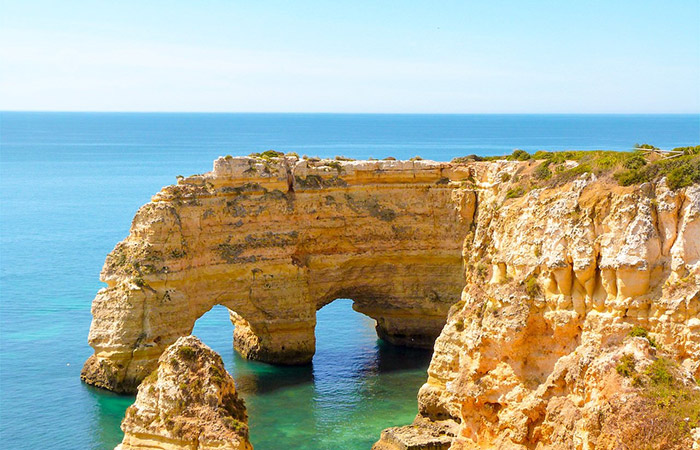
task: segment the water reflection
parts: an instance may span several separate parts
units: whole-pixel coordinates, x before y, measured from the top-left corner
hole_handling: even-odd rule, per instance
[[[272,393],[277,390],[288,388],[304,384],[313,384],[314,380],[313,369],[311,365],[289,367],[280,367],[252,361],[245,360],[236,353],[234,356],[234,369],[232,374],[235,378],[236,386],[240,393],[245,396],[252,395],[264,395]]]

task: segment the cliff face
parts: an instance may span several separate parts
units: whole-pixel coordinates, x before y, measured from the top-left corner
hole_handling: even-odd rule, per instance
[[[315,311],[337,298],[352,298],[355,309],[377,320],[377,335],[396,344],[431,347],[463,285],[460,250],[474,210],[474,194],[466,190],[455,194],[449,180],[467,178],[468,172],[463,165],[425,161],[311,161],[285,157],[229,157],[216,159],[213,172],[179,179],[177,186],[167,186],[137,212],[128,237],[108,255],[100,278],[109,286],[99,291],[92,305],[93,320],[88,341],[96,352],[85,364],[81,377],[88,383],[119,392],[133,392],[140,381],[154,369],[156,361],[166,347],[193,330],[194,321],[218,303],[230,308],[235,326],[234,346],[245,357],[276,363],[293,364],[310,362],[314,351]]]
[[[101,278],[109,285],[95,297],[89,341],[96,353],[86,362],[82,376],[86,382],[117,391],[131,391],[154,367],[161,352],[179,337],[190,333],[195,320],[217,303],[229,307],[235,325],[234,345],[244,356],[277,363],[304,363],[314,354],[315,311],[336,298],[352,298],[356,309],[376,319],[378,335],[394,343],[429,347],[438,333],[427,381],[419,393],[419,413],[413,425],[385,430],[375,449],[536,449],[689,448],[691,435],[700,440],[700,394],[694,378],[700,378],[700,184],[671,191],[664,180],[626,187],[589,173],[543,183],[528,192],[522,189],[543,165],[537,162],[469,162],[461,164],[420,161],[300,161],[295,158],[225,158],[217,159],[213,172],[179,180],[178,185],[166,187],[136,214],[130,234],[108,257]]]
[[[690,448],[690,434],[700,435],[700,402],[696,378],[700,377],[700,185],[671,192],[663,181],[625,188],[585,175],[563,186],[534,190],[519,198],[508,199],[510,182],[502,181],[528,176],[532,163],[482,164],[472,188],[477,194],[478,204],[473,226],[463,244],[466,286],[436,344],[426,383],[419,392],[419,413],[411,432],[425,441],[412,447],[405,427],[385,431],[376,449],[481,448],[516,449],[587,449]]]
[[[123,441],[115,450],[159,449],[164,450],[204,450],[208,449],[227,450],[252,450],[248,437],[247,415],[243,401],[238,398],[233,379],[226,371],[220,356],[207,347],[193,335],[179,339],[165,351],[158,361],[157,369],[143,381],[139,388],[135,403],[127,411],[121,427],[125,434]]]

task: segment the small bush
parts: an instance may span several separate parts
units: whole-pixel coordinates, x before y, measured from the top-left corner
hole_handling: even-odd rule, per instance
[[[341,174],[343,170],[341,163],[339,161],[341,160],[338,160],[334,161],[327,162],[326,165],[335,169],[338,174]]]
[[[515,161],[525,161],[531,159],[531,155],[527,152],[523,150],[519,149],[515,149],[512,154],[505,158],[508,160]]]
[[[692,386],[687,386],[675,378],[673,374],[676,368],[676,363],[666,358],[659,358],[646,369],[644,373],[650,380],[650,385],[644,388],[643,393],[652,400],[661,411],[674,422],[682,433],[687,434],[690,429],[700,426],[700,391]]]
[[[259,154],[260,157],[265,158],[273,158],[280,157],[284,156],[284,153],[279,151],[272,150],[268,150]]]
[[[639,143],[635,144],[635,146],[636,148],[654,150],[658,150],[658,147],[656,147],[650,144],[642,143],[644,144],[638,144]]]
[[[579,163],[579,165],[570,169],[566,169],[557,174],[554,180],[555,184],[564,184],[572,181],[578,178],[583,174],[587,173],[591,173],[593,170],[590,164],[584,163]]]
[[[523,196],[525,193],[525,189],[521,186],[516,186],[516,187],[509,189],[506,194],[506,199],[518,198]]]
[[[485,159],[484,158],[474,154],[471,154],[471,155],[460,157],[453,158],[451,161],[453,163],[464,163],[478,161],[482,161]]]
[[[526,291],[530,297],[534,297],[540,294],[540,288],[537,282],[537,281],[536,277],[532,276],[525,281],[525,287]]]
[[[179,356],[184,359],[187,360],[192,360],[196,357],[196,353],[195,349],[189,346],[181,346],[177,351]]]
[[[223,384],[223,383],[225,379],[225,375],[222,370],[215,366],[211,366],[210,368],[211,380],[215,383],[219,385]]]
[[[629,335],[633,337],[642,337],[648,340],[650,344],[652,347],[656,347],[656,343],[654,339],[650,337],[646,329],[643,328],[638,326],[634,326],[630,332]]]
[[[549,168],[549,162],[543,162],[538,165],[534,171],[534,177],[539,180],[547,180],[551,178],[552,174],[551,170]]]
[[[683,147],[674,148],[673,151],[682,151],[684,155],[699,155],[700,153],[700,144],[699,146],[695,146]]]
[[[240,435],[247,437],[248,433],[248,427],[242,422],[232,417],[225,417],[222,419],[226,427]]]
[[[620,361],[616,367],[617,373],[625,377],[629,377],[633,376],[636,372],[636,362],[633,355],[629,354],[626,354],[621,357]]]
[[[626,169],[628,170],[622,170],[615,173],[614,177],[618,183],[623,186],[628,186],[641,183],[645,181],[645,178],[642,172],[635,170]]]
[[[623,166],[628,169],[635,170],[639,169],[647,164],[647,163],[644,157],[640,155],[635,155],[628,159],[624,162]]]
[[[645,370],[645,374],[650,378],[653,383],[658,385],[661,384],[668,385],[672,384],[674,380],[671,371],[673,364],[665,358],[660,358],[655,361]]]
[[[667,177],[668,187],[674,190],[685,187],[690,186],[691,184],[700,182],[700,157],[696,156],[691,158],[683,157],[686,160],[686,164],[680,164],[669,169]]]

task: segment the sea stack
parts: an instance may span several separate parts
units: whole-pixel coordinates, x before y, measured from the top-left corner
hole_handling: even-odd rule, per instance
[[[159,449],[164,450],[204,450],[208,449],[227,450],[253,450],[249,441],[246,409],[243,400],[238,397],[233,379],[225,369],[221,357],[193,335],[180,338],[159,357],[157,368],[140,384],[135,402],[127,411],[121,427],[125,434],[122,442],[115,450]]]

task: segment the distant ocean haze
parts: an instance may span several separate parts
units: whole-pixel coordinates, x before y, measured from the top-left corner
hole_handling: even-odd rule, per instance
[[[324,157],[380,158],[392,156],[403,160],[418,155],[426,159],[445,160],[470,154],[493,155],[510,153],[516,148],[527,150],[603,149],[628,150],[636,143],[648,143],[665,148],[700,144],[700,120],[697,115],[438,115],[61,113],[1,112],[0,117],[0,303],[0,430],[4,448],[111,449],[121,440],[120,422],[132,399],[81,385],[79,371],[92,350],[87,344],[92,298],[102,286],[98,275],[108,252],[127,235],[134,212],[164,185],[176,183],[176,176],[210,171],[214,158],[228,154],[243,155],[270,149]],[[317,331],[318,350],[313,366],[304,368],[277,367],[243,360],[232,352],[232,327],[225,309],[219,306],[197,321],[194,332],[223,357],[249,407],[252,442],[257,450],[288,448],[317,450],[330,448],[367,449],[385,427],[409,423],[417,412],[416,394],[425,379],[430,352],[395,348],[377,341],[371,320],[351,310],[350,300],[338,300],[319,311]]]

